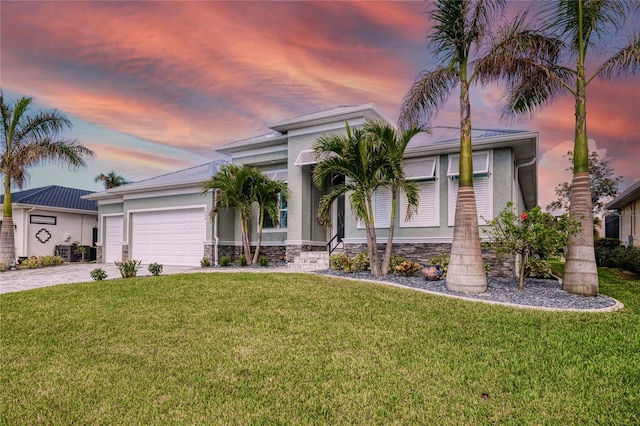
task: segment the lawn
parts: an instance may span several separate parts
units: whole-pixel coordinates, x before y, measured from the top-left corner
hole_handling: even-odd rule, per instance
[[[154,424],[348,424],[352,425],[395,424],[463,425],[484,424],[595,424],[640,424],[640,280],[626,280],[614,270],[601,269],[601,291],[625,303],[624,310],[608,313],[565,313],[512,308],[446,298],[388,286],[313,275],[295,274],[209,273],[141,278],[58,286],[1,295],[0,423],[4,425],[109,424],[131,425]]]

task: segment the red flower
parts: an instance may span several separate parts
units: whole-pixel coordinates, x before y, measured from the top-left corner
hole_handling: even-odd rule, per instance
[[[525,220],[529,218],[528,217],[527,213],[523,212],[520,216],[521,220]]]

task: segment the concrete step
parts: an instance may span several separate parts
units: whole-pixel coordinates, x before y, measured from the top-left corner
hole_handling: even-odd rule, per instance
[[[302,252],[299,256],[295,256],[293,262],[288,263],[288,267],[292,269],[305,270],[320,270],[329,268],[329,256],[328,252],[324,251],[316,251],[312,252]]]

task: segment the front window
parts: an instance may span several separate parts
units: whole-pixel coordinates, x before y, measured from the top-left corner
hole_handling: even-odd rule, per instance
[[[281,193],[278,196],[279,225],[275,226],[269,215],[265,213],[264,218],[264,222],[263,229],[287,229],[288,208],[287,201],[285,194]]]

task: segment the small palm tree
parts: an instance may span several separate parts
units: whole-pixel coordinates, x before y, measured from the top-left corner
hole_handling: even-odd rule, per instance
[[[253,199],[258,205],[259,216],[256,248],[251,263],[254,264],[258,262],[263,232],[265,213],[268,215],[274,225],[278,225],[280,221],[280,204],[280,197],[286,197],[287,191],[287,186],[284,181],[272,180],[260,172],[255,178],[255,182],[253,188]]]
[[[230,209],[235,208],[239,212],[244,253],[247,258],[251,260],[251,254],[249,236],[249,227],[251,215],[253,179],[255,175],[252,168],[245,165],[241,166],[233,164],[229,164],[221,167],[219,171],[206,182],[202,186],[203,190],[203,194],[210,190],[217,190],[213,208],[211,213],[213,214],[223,209]]]
[[[28,178],[27,168],[43,163],[50,163],[64,165],[71,168],[86,167],[85,158],[90,158],[94,156],[94,152],[72,139],[61,139],[60,134],[66,129],[71,129],[71,122],[62,114],[55,110],[41,111],[33,115],[27,115],[32,102],[31,97],[22,97],[11,104],[5,102],[2,92],[0,92],[0,106],[3,124],[0,172],[4,178],[4,194],[3,219],[0,234],[0,263],[7,265],[15,262],[15,239],[13,226],[12,209],[11,186],[15,185],[21,189]]]
[[[329,193],[321,198],[318,211],[318,219],[326,224],[330,223],[331,206],[341,196],[349,194],[350,206],[355,217],[364,223],[367,240],[367,244],[372,275],[377,276],[381,274],[374,219],[373,194],[383,183],[383,171],[386,161],[381,145],[371,138],[367,137],[366,133],[360,129],[351,129],[347,122],[345,134],[332,135],[318,138],[314,145],[314,150],[317,156],[323,158],[316,166],[313,173],[313,181],[317,187],[323,187],[327,179],[332,175],[336,174],[345,176],[344,182],[332,188]]]
[[[452,290],[478,293],[486,291],[487,286],[481,249],[473,180],[471,121],[469,90],[471,85],[495,77],[489,71],[502,70],[500,63],[494,63],[493,67],[483,66],[483,59],[480,55],[492,39],[490,31],[505,5],[505,0],[486,1],[478,0],[437,0],[430,15],[436,24],[430,37],[431,42],[440,63],[433,69],[423,72],[410,89],[403,102],[399,122],[403,128],[419,124],[426,115],[428,121],[446,101],[450,93],[459,85],[460,113],[460,140],[459,183],[454,232],[446,283],[447,287]],[[471,51],[477,52],[478,57],[472,56]]]
[[[391,201],[390,224],[385,251],[381,266],[381,275],[388,275],[393,247],[393,242],[398,193],[403,192],[407,198],[407,208],[405,215],[408,219],[416,210],[419,203],[418,187],[416,183],[406,180],[403,164],[404,153],[411,139],[422,130],[416,127],[412,127],[400,134],[390,125],[377,121],[367,121],[362,128],[367,137],[372,139],[377,146],[378,144],[386,162],[383,171],[384,186],[391,190]]]
[[[120,186],[125,185],[131,182],[122,176],[118,174],[113,171],[106,174],[101,173],[94,178],[94,182],[102,182],[105,188],[108,189]]]
[[[625,22],[632,8],[638,8],[638,3],[616,0],[563,0],[556,2],[551,2],[543,12],[545,27],[540,30],[531,30],[531,42],[527,45],[510,46],[509,56],[514,57],[513,66],[520,70],[509,83],[509,89],[503,111],[507,116],[531,114],[566,93],[575,99],[575,136],[573,154],[573,175],[569,208],[570,218],[581,222],[580,232],[569,236],[563,280],[563,289],[575,293],[590,296],[598,295],[598,278],[594,250],[592,227],[592,199],[590,191],[589,160],[587,129],[587,87],[596,77],[604,80],[636,74],[640,71],[640,34],[636,33],[619,49],[613,50],[606,39],[612,36]],[[587,54],[591,51],[610,54],[591,75],[587,75]],[[541,46],[556,46],[554,54],[538,56]]]

